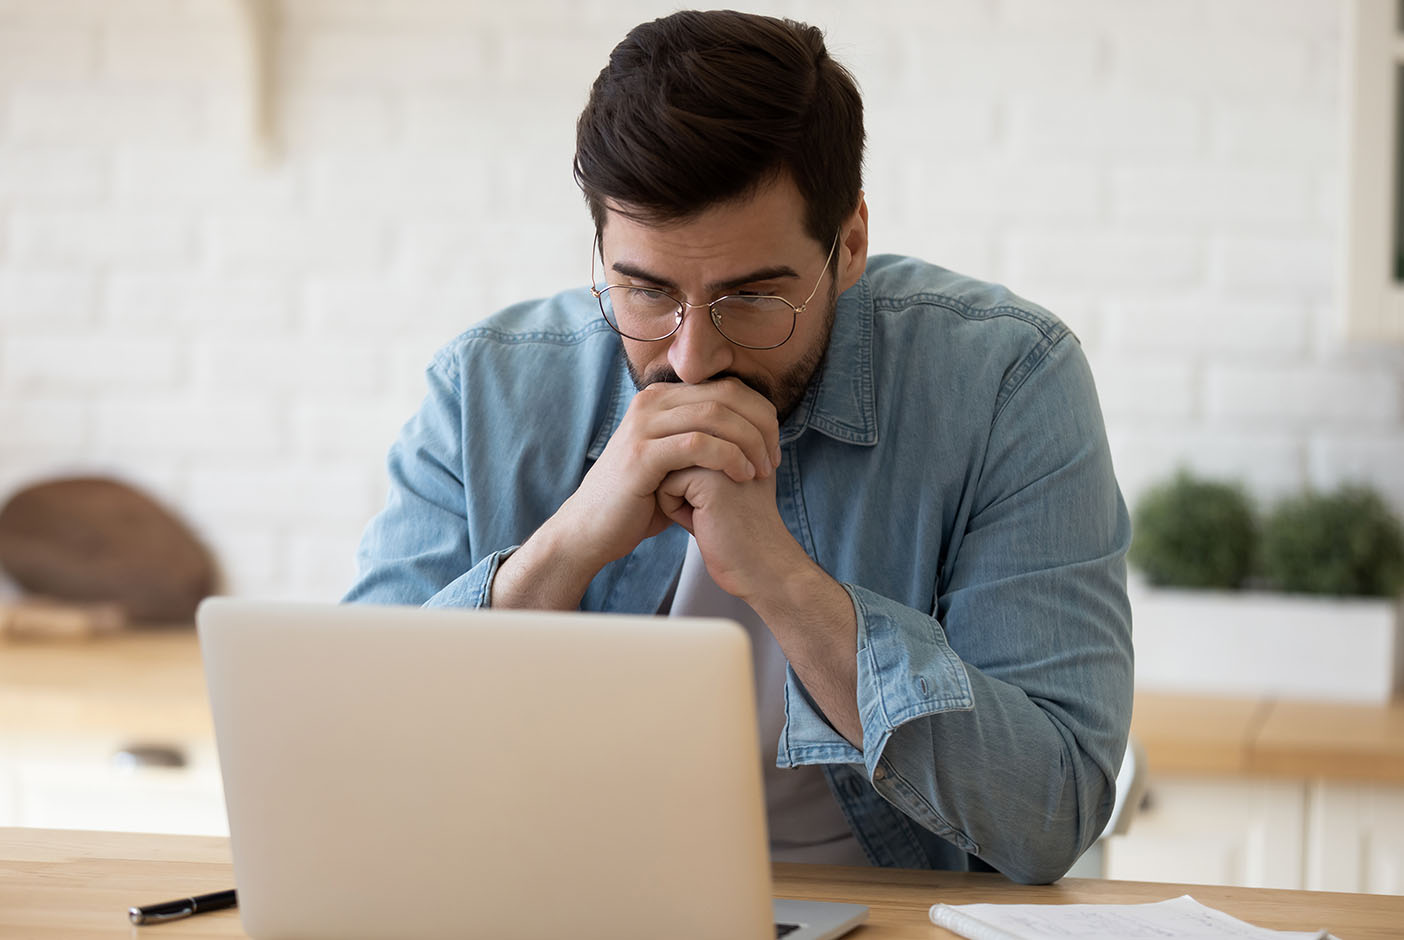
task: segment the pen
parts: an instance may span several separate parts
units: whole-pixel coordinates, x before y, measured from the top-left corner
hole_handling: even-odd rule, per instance
[[[229,890],[194,896],[146,906],[129,908],[129,915],[131,922],[138,925],[152,924],[189,917],[196,914],[233,907],[237,905],[236,890]]]

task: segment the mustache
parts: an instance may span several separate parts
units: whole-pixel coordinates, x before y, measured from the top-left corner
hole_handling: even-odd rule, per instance
[[[718,373],[708,378],[707,382],[719,381],[728,378],[736,379],[766,398],[772,400],[772,389],[769,383],[759,378],[728,370]],[[647,373],[636,380],[636,384],[640,389],[656,382],[678,383],[682,381],[671,367],[664,366]]]

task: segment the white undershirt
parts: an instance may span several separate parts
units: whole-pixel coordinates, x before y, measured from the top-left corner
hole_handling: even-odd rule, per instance
[[[780,736],[785,720],[784,694],[787,660],[771,632],[750,606],[719,588],[709,576],[695,540],[689,537],[688,547],[668,615],[674,616],[721,617],[737,621],[747,631],[752,643],[761,760],[772,861],[854,865],[870,864],[847,824],[818,765],[782,769],[775,765]]]

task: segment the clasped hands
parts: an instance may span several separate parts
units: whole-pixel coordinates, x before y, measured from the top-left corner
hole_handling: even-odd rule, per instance
[[[498,607],[576,609],[590,582],[605,565],[632,552],[641,542],[677,523],[693,534],[711,578],[720,588],[750,605],[767,625],[803,683],[835,729],[857,747],[864,740],[856,703],[856,614],[844,588],[811,559],[786,528],[776,505],[776,474],[781,458],[777,415],[770,401],[736,378],[727,378],[698,385],[658,382],[639,391],[605,449],[576,490],[536,532],[502,563],[492,584],[491,605]]]
[[[712,579],[726,592],[749,601],[790,569],[804,552],[787,531],[776,506],[776,475],[781,459],[778,419],[772,403],[735,377],[700,384],[656,383],[640,390],[601,456],[559,513],[574,518],[579,531],[597,551],[599,566],[629,553],[640,543],[677,522],[694,536]]]

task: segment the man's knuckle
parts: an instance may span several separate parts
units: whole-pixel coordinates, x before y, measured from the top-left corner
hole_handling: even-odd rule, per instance
[[[720,418],[727,409],[722,403],[713,399],[710,399],[698,404],[699,418],[708,421],[715,421]]]

